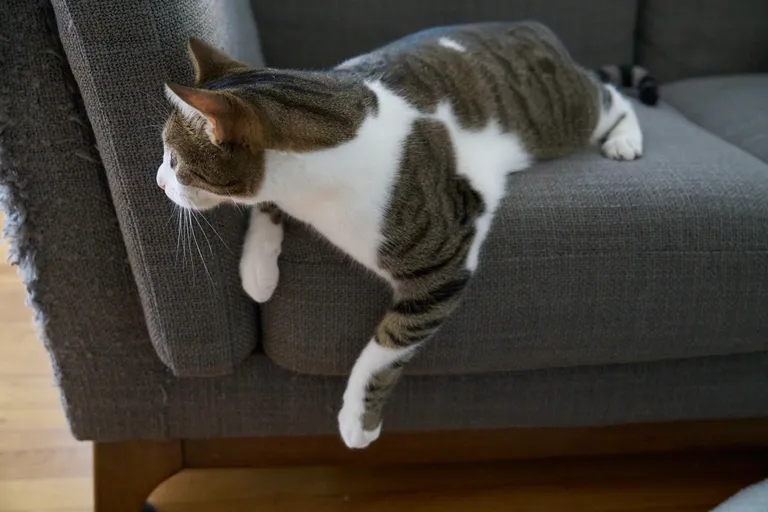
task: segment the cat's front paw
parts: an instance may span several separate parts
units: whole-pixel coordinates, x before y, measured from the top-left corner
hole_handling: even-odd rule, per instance
[[[605,157],[617,160],[634,160],[642,156],[642,138],[630,135],[617,135],[607,140],[602,147],[602,152]]]
[[[273,294],[277,286],[279,279],[279,269],[277,263],[277,256],[270,258],[264,257],[251,258],[243,257],[240,263],[240,274],[243,288],[248,295],[255,301],[261,303],[268,301]]]
[[[342,438],[347,447],[354,449],[358,449],[365,448],[379,437],[381,430],[381,423],[375,430],[371,431],[365,430],[363,426],[363,420],[364,408],[363,404],[355,400],[349,401],[345,400],[344,404],[338,416],[339,429]]]

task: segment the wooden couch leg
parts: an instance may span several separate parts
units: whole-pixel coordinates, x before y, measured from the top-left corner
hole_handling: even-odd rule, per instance
[[[148,496],[159,484],[181,470],[183,466],[182,445],[180,441],[128,441],[130,442],[108,443],[95,442],[93,447],[94,461],[94,494],[95,512],[141,512]]]

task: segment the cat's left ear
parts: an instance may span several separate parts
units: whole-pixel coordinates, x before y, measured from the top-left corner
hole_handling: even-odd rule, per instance
[[[235,130],[240,113],[236,100],[225,93],[183,86],[172,83],[165,83],[166,96],[174,104],[187,119],[201,119],[207,123],[207,128],[213,142],[217,144],[223,141],[232,141],[236,136]]]
[[[208,81],[220,78],[235,71],[251,69],[248,65],[235,60],[222,51],[214,47],[195,37],[191,37],[188,42],[188,50],[191,58],[195,73],[195,86],[199,86]]]

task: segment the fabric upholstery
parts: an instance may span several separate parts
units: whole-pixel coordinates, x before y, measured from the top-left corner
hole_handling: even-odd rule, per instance
[[[638,0],[540,0],[535,2],[524,0],[455,0],[439,2],[404,0],[340,0],[333,2],[319,2],[315,0],[252,0],[267,64],[276,67],[316,68],[333,66],[348,58],[368,51],[416,31],[434,26],[483,21],[517,21],[535,19],[549,25],[564,41],[573,55],[585,65],[596,66],[606,64],[631,62],[634,49],[633,38]]]
[[[106,171],[150,335],[159,356],[177,376],[224,374],[251,352],[256,342],[255,307],[241,289],[237,266],[246,219],[234,209],[220,209],[189,221],[196,238],[178,246],[178,228],[171,203],[156,186],[154,175],[162,159],[161,127],[165,117],[158,107],[165,104],[162,98],[163,80],[191,82],[191,67],[186,56],[186,39],[196,35],[232,53],[234,57],[256,66],[261,64],[257,35],[250,7],[245,0],[222,2],[211,0],[161,2],[54,0],[61,40],[84,100]]]
[[[655,77],[664,82],[670,82],[685,78],[734,73],[768,72],[768,2],[760,0],[641,0],[638,24],[637,56],[639,63],[647,67]]]
[[[236,265],[243,220],[225,209],[209,218],[234,252],[221,251],[212,235],[213,254],[207,258],[216,287],[208,290],[204,269],[171,260],[176,238],[161,228],[170,211],[152,181],[160,150],[152,106],[163,78],[189,79],[182,41],[189,32],[221,44],[248,61],[253,25],[239,2],[54,2],[67,53],[63,56],[52,12],[40,2],[12,0],[0,9],[0,76],[4,77],[0,99],[0,201],[5,209],[12,258],[20,267],[43,339],[50,352],[72,430],[79,439],[109,440],[333,434],[345,377],[301,375],[281,368],[262,353],[250,354],[256,328],[251,304],[239,295]],[[386,431],[534,426],[574,426],[768,416],[768,353],[754,343],[755,311],[765,307],[765,202],[765,164],[689,123],[670,110],[641,111],[642,121],[651,127],[646,158],[621,172],[589,153],[512,179],[513,191],[483,257],[509,274],[481,274],[469,294],[486,298],[455,316],[442,339],[418,362],[421,373],[457,364],[448,334],[466,359],[460,375],[407,375],[388,406]],[[350,364],[386,302],[386,291],[303,229],[290,224],[279,294],[266,310],[265,332],[272,332],[282,318],[269,343],[272,358],[280,359],[279,339],[296,351],[296,334],[315,324],[309,356],[324,358],[320,350],[336,353],[341,362],[297,360],[309,371],[320,372]],[[507,367],[513,353],[500,343],[512,343],[526,361],[519,370],[469,374],[488,362],[483,338],[495,328],[500,336],[498,357]],[[501,307],[513,330],[491,323]],[[393,4],[406,14],[423,8],[414,3]],[[174,375],[229,373],[211,378],[178,378]],[[311,46],[308,61],[320,62],[323,52]],[[619,3],[598,3],[606,17]],[[284,19],[289,32],[305,20]],[[584,37],[591,38],[596,26],[585,24]],[[369,24],[355,36],[368,41]],[[634,327],[630,337],[609,336]],[[597,53],[617,50],[606,43]],[[342,54],[338,40],[329,47]]]
[[[385,437],[391,431],[563,426],[595,426],[630,423],[758,417],[768,416],[768,353],[662,362],[459,376],[408,376],[400,382],[385,412]],[[253,355],[228,376],[202,379],[175,379],[158,362],[122,361],[103,353],[79,377],[81,385],[99,386],[100,394],[80,392],[77,402],[67,404],[74,434],[81,439],[115,440],[141,438],[192,438],[337,434],[336,418],[346,379],[339,377],[303,376],[279,368],[264,356]],[[148,345],[136,349],[138,360],[150,352]],[[125,388],[125,382],[133,382],[133,387]]]
[[[13,0],[3,8],[0,30],[0,74],[2,81],[0,103],[0,204],[5,211],[5,233],[9,239],[11,261],[17,265],[28,293],[28,305],[34,309],[39,335],[47,347],[68,415],[104,413],[103,407],[91,407],[94,400],[104,405],[157,408],[164,402],[154,394],[136,394],[145,373],[142,368],[155,368],[155,374],[147,381],[153,386],[166,373],[151,347],[144,318],[104,173],[78,90],[59,42],[53,10],[43,2]],[[132,428],[141,429],[140,420]]]
[[[634,362],[768,350],[768,172],[768,165],[697,127],[670,108],[637,107],[646,136],[645,155],[634,163],[618,163],[601,157],[596,150],[542,165],[529,172],[511,176],[508,194],[481,254],[480,267],[461,306],[409,369],[422,374],[472,373]],[[285,239],[281,262],[281,282],[272,300],[263,306],[264,351],[280,365],[296,372],[344,376],[371,335],[388,301],[387,291],[365,272],[316,240],[318,236],[292,224]]]
[[[674,83],[663,88],[662,96],[678,110],[691,120],[727,141],[768,162],[768,73],[760,74],[692,79]]]

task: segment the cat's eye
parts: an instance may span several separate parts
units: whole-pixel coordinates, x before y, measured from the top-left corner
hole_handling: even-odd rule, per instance
[[[170,165],[171,169],[175,170],[176,168],[177,162],[176,157],[174,153],[172,153],[170,157]]]

